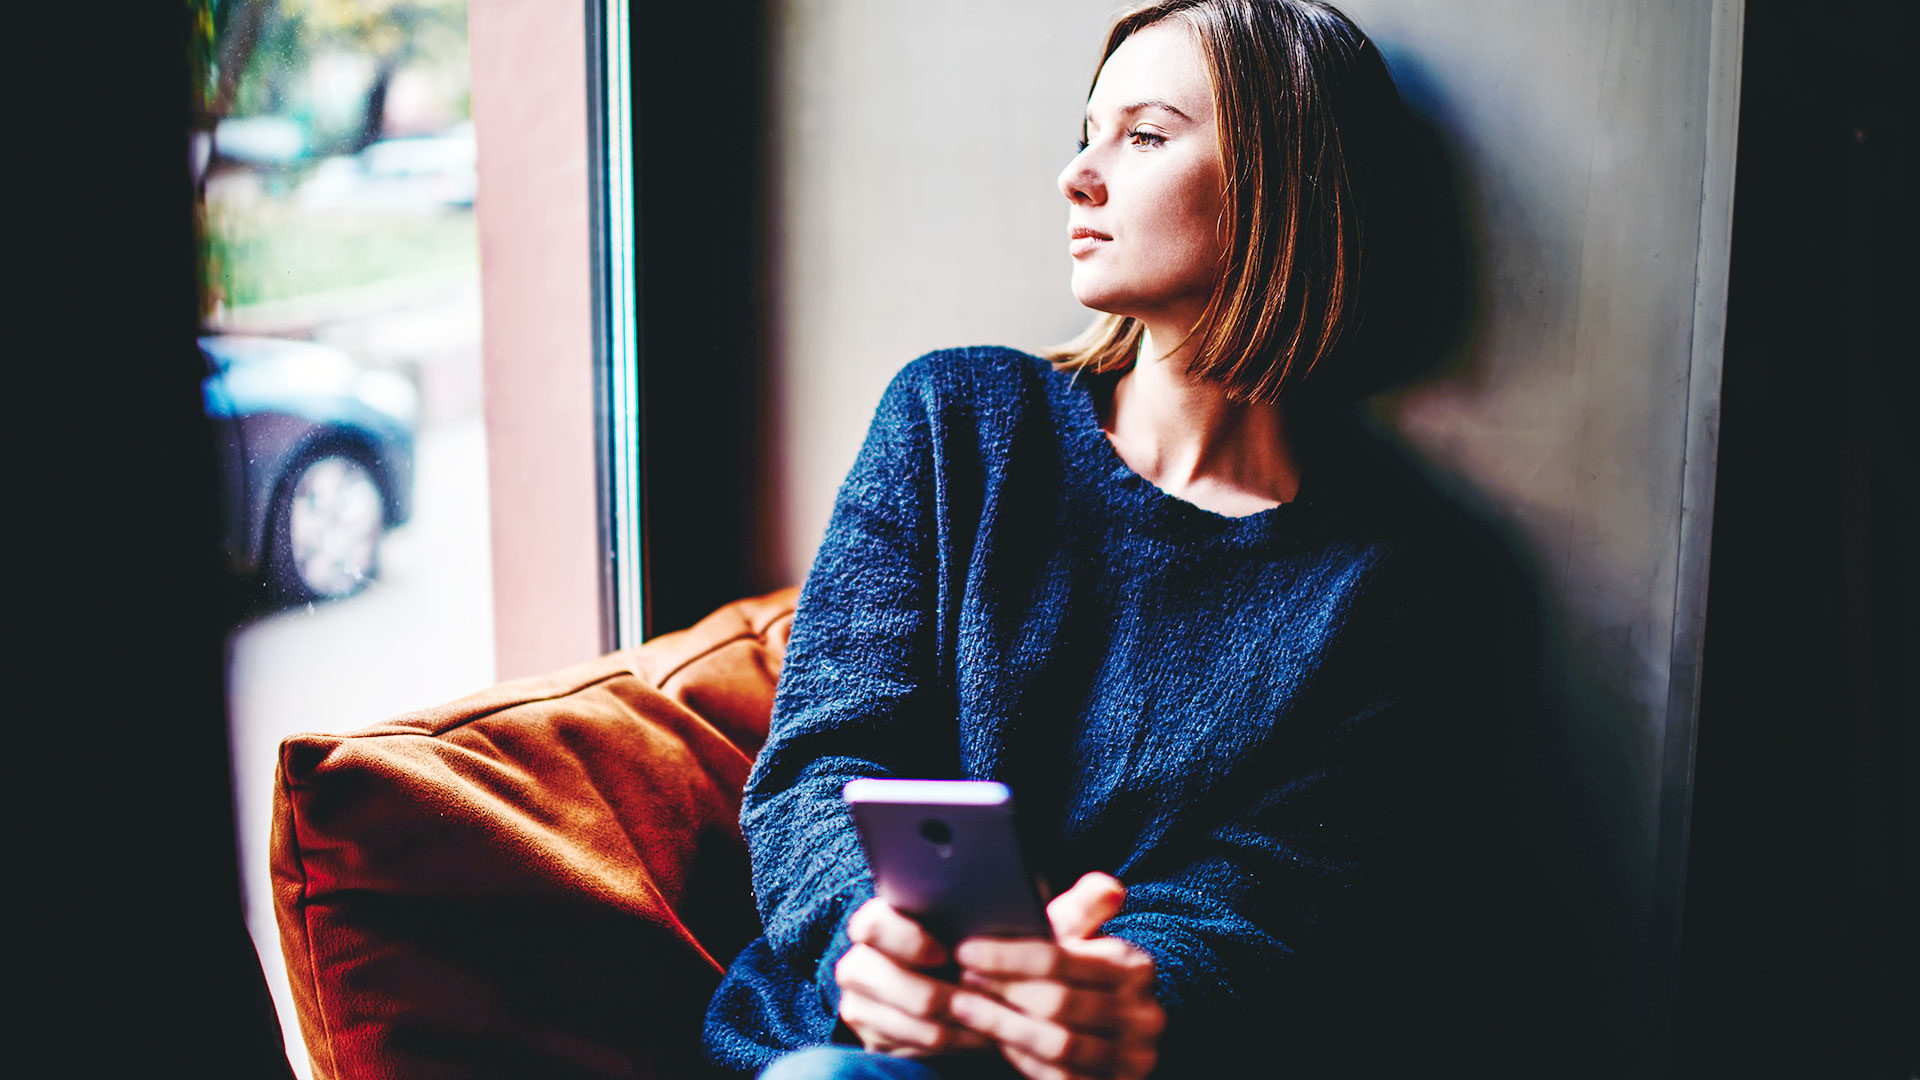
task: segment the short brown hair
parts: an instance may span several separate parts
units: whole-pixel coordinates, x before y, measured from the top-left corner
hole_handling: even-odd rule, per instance
[[[1363,247],[1379,177],[1401,110],[1390,76],[1374,44],[1338,9],[1316,0],[1155,0],[1120,14],[1108,35],[1100,67],[1131,34],[1174,17],[1195,29],[1211,78],[1218,135],[1227,181],[1223,213],[1232,224],[1209,305],[1193,331],[1200,339],[1189,372],[1223,384],[1230,400],[1275,402],[1355,334],[1361,318],[1370,261]],[[1106,314],[1075,339],[1045,352],[1059,367],[1099,372],[1125,370],[1136,358],[1144,328],[1133,318]]]

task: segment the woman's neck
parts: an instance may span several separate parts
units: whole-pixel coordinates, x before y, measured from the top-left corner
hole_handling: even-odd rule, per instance
[[[1230,402],[1217,384],[1193,378],[1186,370],[1196,343],[1191,338],[1171,354],[1159,354],[1151,329],[1144,335],[1137,363],[1117,380],[1102,424],[1118,455],[1131,469],[1167,493],[1224,516],[1246,516],[1292,500],[1300,487],[1298,467],[1280,406]]]

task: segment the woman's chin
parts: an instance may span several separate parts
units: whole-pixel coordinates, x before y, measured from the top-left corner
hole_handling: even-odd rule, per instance
[[[1073,283],[1072,290],[1076,300],[1085,307],[1108,314],[1122,314],[1117,308],[1125,306],[1125,298],[1115,290],[1090,283],[1083,283],[1076,279]]]

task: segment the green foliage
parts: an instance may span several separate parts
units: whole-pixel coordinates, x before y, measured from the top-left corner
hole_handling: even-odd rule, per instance
[[[271,115],[291,115],[295,119],[304,119],[293,106],[292,84],[305,73],[312,55],[310,45],[303,41],[300,24],[279,9],[266,14],[250,58],[237,80],[232,112],[236,116]]]
[[[238,62],[228,114],[238,116],[276,115],[295,120],[309,128],[310,144],[323,147],[343,142],[345,130],[330,130],[307,80],[315,61],[342,56],[363,58],[369,84],[377,71],[392,71],[410,64],[465,70],[467,0],[192,0],[202,5],[217,40],[209,48],[210,88],[222,62]],[[255,30],[252,40],[242,43],[232,39],[245,28],[248,20],[236,17],[241,7],[250,7]]]
[[[208,0],[186,0],[193,26],[189,43],[192,76],[194,81],[193,99],[200,110],[205,111],[211,104],[215,86],[214,69],[218,35],[214,4]]]
[[[361,209],[297,210],[276,200],[264,200],[246,205],[210,205],[206,264],[213,297],[231,307],[352,288],[398,277],[476,265],[478,256],[476,224],[472,210],[454,210],[438,213],[379,212]]]
[[[450,33],[464,46],[467,0],[279,0],[281,10],[311,35],[310,44],[338,45],[378,57],[396,57],[446,47]]]
[[[230,185],[201,206],[203,311],[355,287],[393,277],[473,265],[478,257],[472,210],[411,212],[362,208],[303,209],[294,197],[301,179],[327,155],[357,150],[369,131],[378,134],[381,96],[372,92],[379,80],[414,64],[465,77],[467,0],[187,0],[193,15],[193,63],[202,129],[210,132],[225,117],[275,116],[301,125],[310,157],[288,165],[258,168],[236,188]],[[455,82],[446,99],[455,116],[468,115],[469,93]],[[362,85],[340,87],[341,73],[364,78]],[[315,77],[318,64],[329,64],[325,79]]]

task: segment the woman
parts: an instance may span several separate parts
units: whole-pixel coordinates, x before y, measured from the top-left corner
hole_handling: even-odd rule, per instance
[[[1336,939],[1358,885],[1406,831],[1451,675],[1425,568],[1402,518],[1355,485],[1327,427],[1341,366],[1359,364],[1355,332],[1366,304],[1380,155],[1396,142],[1397,100],[1382,60],[1363,34],[1333,8],[1306,0],[1160,0],[1118,19],[1089,97],[1082,149],[1062,173],[1076,298],[1105,315],[1050,361],[999,347],[931,353],[905,368],[887,390],[802,594],[769,738],[749,779],[742,814],[765,932],[731,967],[708,1015],[708,1050],[722,1066],[744,1073],[795,1047],[842,1045],[784,1058],[766,1076],[1200,1076],[1250,1050],[1312,1033],[1322,942]],[[1056,940],[964,941],[951,953],[874,895],[839,790],[853,776],[995,778],[1017,793],[1024,852],[1047,879],[1075,883],[1048,908]]]

